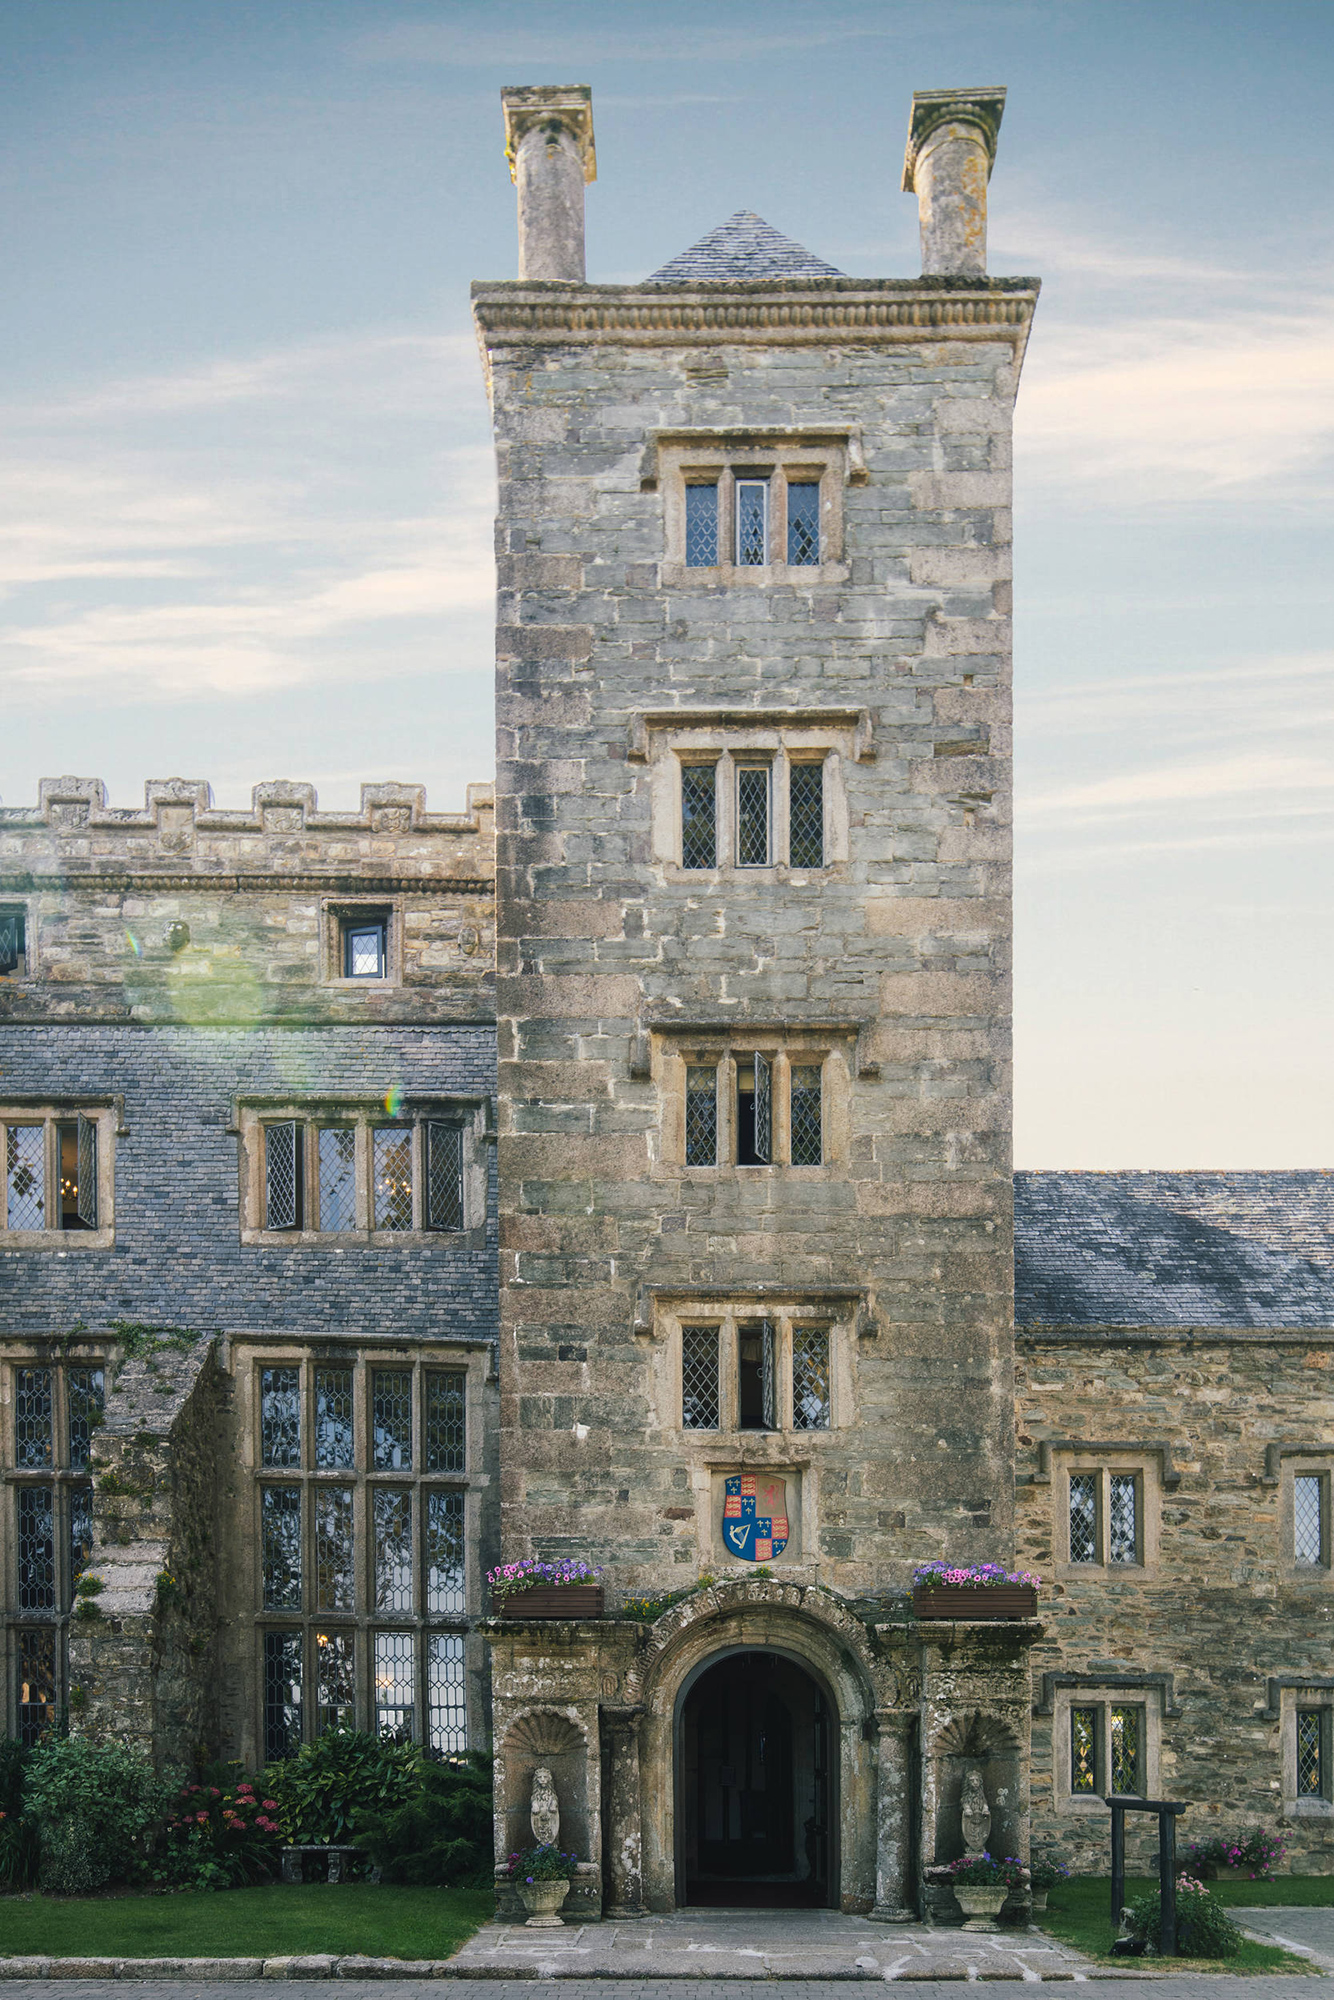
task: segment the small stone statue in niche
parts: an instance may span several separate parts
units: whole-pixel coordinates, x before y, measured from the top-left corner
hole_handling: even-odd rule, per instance
[[[975,1855],[986,1851],[991,1825],[991,1811],[987,1801],[981,1769],[977,1763],[971,1762],[966,1766],[961,1793],[961,1820],[966,1855]]]
[[[550,1768],[538,1765],[533,1773],[530,1813],[530,1823],[535,1845],[557,1845],[560,1823],[559,1804]]]

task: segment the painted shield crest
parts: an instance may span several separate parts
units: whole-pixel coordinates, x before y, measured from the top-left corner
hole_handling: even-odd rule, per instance
[[[722,1528],[724,1540],[729,1551],[743,1560],[758,1563],[768,1562],[783,1553],[789,1538],[785,1480],[761,1474],[731,1476],[726,1479]]]

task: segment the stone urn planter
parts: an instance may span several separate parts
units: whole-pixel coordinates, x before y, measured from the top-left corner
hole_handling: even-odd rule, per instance
[[[1006,1884],[968,1886],[957,1881],[954,1885],[954,1893],[965,1916],[964,1931],[990,1930],[997,1928],[995,1921],[1010,1892]]]
[[[1031,1892],[1031,1908],[1037,1914],[1047,1910],[1049,1890],[1033,1888]]]
[[[558,1914],[571,1886],[568,1878],[519,1883],[518,1887],[521,1900],[529,1913],[525,1928],[563,1928],[563,1918]]]
[[[602,1585],[547,1585],[543,1584],[510,1594],[500,1608],[500,1616],[513,1619],[601,1619],[604,1608],[604,1593]]]
[[[913,1611],[918,1620],[1008,1620],[1034,1618],[1037,1613],[1037,1593],[1035,1587],[1024,1585],[1003,1585],[985,1588],[915,1585],[912,1594]]]

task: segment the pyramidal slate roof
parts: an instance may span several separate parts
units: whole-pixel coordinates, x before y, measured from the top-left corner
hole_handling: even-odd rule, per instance
[[[643,282],[652,285],[750,281],[778,278],[840,277],[844,274],[774,228],[752,211],[739,211],[664,265]]]
[[[1204,1327],[1294,1329],[1334,1328],[1334,1173],[1319,1171],[1249,1172],[1020,1172],[1015,1175],[1015,1325]]]

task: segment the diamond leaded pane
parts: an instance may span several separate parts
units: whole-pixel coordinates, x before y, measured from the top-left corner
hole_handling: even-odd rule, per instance
[[[1071,1749],[1071,1789],[1073,1793],[1097,1794],[1097,1755],[1098,1709],[1094,1707],[1072,1707],[1070,1713]]]
[[[296,1631],[270,1632],[264,1634],[265,1761],[281,1761],[295,1756],[300,1751],[303,1732],[302,1667],[302,1634]]]
[[[830,1423],[830,1385],[829,1334],[828,1329],[794,1326],[792,1338],[793,1372],[793,1419],[795,1428],[805,1430],[828,1428]]]
[[[413,1223],[412,1166],[412,1135],[409,1128],[375,1128],[373,1135],[375,1228],[389,1230],[411,1230]]]
[[[1143,1710],[1136,1707],[1111,1709],[1109,1721],[1111,1777],[1111,1792],[1138,1795],[1142,1789],[1141,1772],[1142,1768]]]
[[[355,1130],[348,1127],[320,1128],[318,1135],[319,1229],[328,1232],[345,1232],[356,1228]]]
[[[1323,1560],[1322,1508],[1322,1479],[1318,1476],[1302,1475],[1294,1478],[1294,1559],[1301,1564],[1319,1565]]]
[[[425,1556],[427,1612],[443,1614],[464,1612],[464,1494],[456,1490],[428,1489],[425,1498]]]
[[[761,480],[737,480],[736,488],[736,563],[741,566],[763,566],[768,562],[767,540],[768,482]]]
[[[424,1470],[434,1473],[464,1471],[466,1459],[466,1375],[461,1371],[428,1371],[425,1380],[425,1415]]]
[[[315,1463],[318,1468],[343,1469],[353,1466],[353,1371],[349,1368],[316,1368],[314,1384]]]
[[[766,1163],[772,1162],[772,1064],[757,1052],[753,1059],[754,1130],[753,1148],[757,1162]]]
[[[1097,1474],[1072,1474],[1070,1478],[1069,1503],[1069,1527],[1070,1559],[1072,1563],[1092,1563],[1097,1561]]]
[[[0,911],[0,976],[24,970],[25,957],[24,914],[18,910]]]
[[[97,1186],[97,1122],[80,1114],[76,1125],[77,1177],[75,1200],[78,1221],[85,1227],[96,1228],[98,1221]]]
[[[22,1368],[15,1371],[15,1424],[17,1465],[23,1469],[37,1469],[51,1466],[53,1462],[53,1376],[51,1370]]]
[[[105,1393],[104,1371],[100,1369],[74,1368],[68,1371],[66,1377],[69,1440],[69,1465],[75,1469],[84,1469],[91,1463],[92,1433],[102,1425]]]
[[[1133,1475],[1111,1475],[1109,1482],[1108,1523],[1109,1535],[1109,1559],[1112,1563],[1135,1564],[1138,1560],[1137,1481]]]
[[[397,1741],[411,1741],[413,1733],[415,1702],[414,1641],[411,1633],[376,1633],[374,1644],[375,1726],[377,1735],[388,1735]]]
[[[315,1636],[316,1704],[318,1735],[337,1728],[352,1728],[355,1723],[354,1635],[349,1632],[317,1632]]]
[[[1300,1797],[1323,1797],[1324,1789],[1322,1712],[1318,1710],[1299,1710],[1296,1717],[1297,1759],[1297,1792]]]
[[[460,1127],[431,1121],[426,1127],[427,1171],[427,1227],[439,1230],[461,1230],[464,1226],[463,1203],[463,1135]]]
[[[793,1165],[819,1165],[822,1160],[822,1105],[821,1072],[818,1066],[792,1068],[791,1075],[791,1156]]]
[[[428,1707],[427,1748],[436,1757],[463,1757],[467,1747],[467,1726],[464,1669],[464,1643],[461,1635],[436,1633],[429,1636],[427,1644]]]
[[[683,1428],[710,1430],[719,1428],[719,1328],[715,1327],[686,1327],[682,1333],[682,1390]]]
[[[93,1550],[93,1493],[91,1485],[75,1485],[70,1490],[70,1581],[72,1587],[84,1573],[91,1563]]]
[[[384,921],[374,921],[347,923],[344,932],[345,977],[353,978],[382,979],[386,974],[387,942],[387,928]]]
[[[34,1747],[43,1733],[54,1729],[56,1721],[56,1632],[48,1628],[17,1633],[17,1735],[26,1747]]]
[[[683,866],[687,868],[713,869],[716,865],[716,766],[712,764],[695,764],[682,766],[682,846]]]
[[[770,778],[769,766],[738,766],[737,775],[737,865],[763,867],[769,864],[769,800]]]
[[[264,1126],[265,1163],[266,1227],[273,1230],[299,1229],[301,1225],[300,1183],[300,1130],[294,1121]]]
[[[696,483],[685,487],[686,518],[685,531],[686,565],[694,567],[715,567],[718,559],[718,488],[716,484]]]
[[[819,482],[790,482],[787,489],[788,533],[787,561],[789,565],[806,566],[819,564]]]
[[[261,1535],[264,1609],[299,1610],[301,1606],[301,1489],[297,1486],[266,1486],[261,1489]]]
[[[824,864],[824,838],[823,766],[819,763],[795,763],[789,767],[789,863],[794,868],[821,868]]]
[[[319,1485],[314,1492],[315,1608],[320,1611],[353,1611],[355,1607],[353,1488]]]
[[[18,1599],[20,1612],[53,1611],[56,1605],[55,1576],[54,1493],[52,1487],[20,1486],[17,1495],[17,1519]]]
[[[299,1370],[294,1366],[261,1369],[260,1385],[262,1463],[268,1467],[291,1468],[299,1467],[301,1460]]]
[[[412,1375],[410,1370],[375,1370],[372,1375],[373,1464],[376,1470],[410,1470],[412,1466],[412,1412],[411,1403]]]
[[[411,1494],[407,1491],[378,1488],[372,1493],[376,1611],[409,1612],[413,1611]]]
[[[686,1164],[696,1166],[715,1166],[717,1157],[717,1065],[687,1067],[685,1119]]]
[[[6,1226],[12,1230],[40,1230],[48,1227],[45,1211],[44,1186],[44,1128],[40,1125],[9,1125],[4,1128],[6,1155]]]

